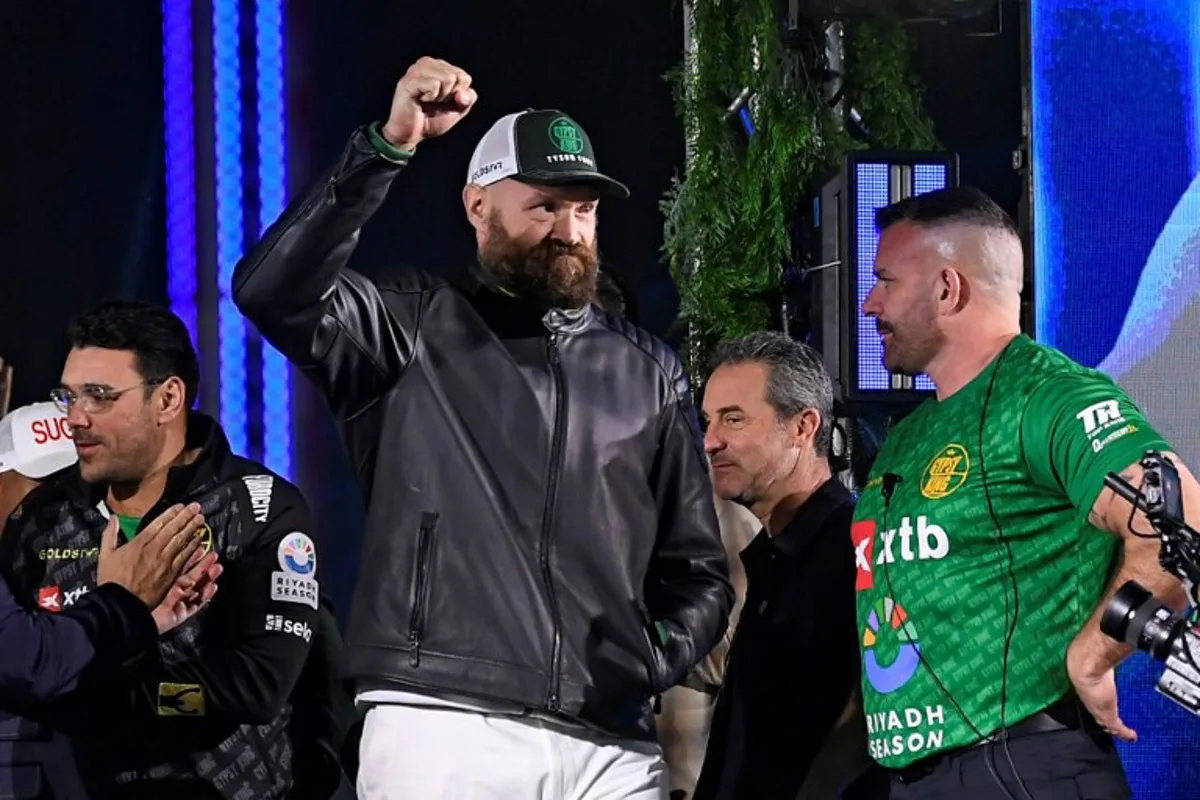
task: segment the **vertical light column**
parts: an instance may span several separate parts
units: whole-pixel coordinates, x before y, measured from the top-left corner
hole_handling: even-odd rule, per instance
[[[203,362],[217,366],[219,419],[234,452],[260,459],[271,469],[289,480],[292,474],[291,371],[286,358],[262,341],[261,399],[251,395],[247,373],[250,351],[257,341],[232,300],[232,275],[246,247],[247,222],[258,236],[283,212],[287,201],[286,90],[284,30],[284,0],[211,0],[212,57],[194,39],[209,34],[193,28],[193,11],[209,10],[189,0],[163,0],[164,133],[166,144],[167,281],[170,307],[184,322]],[[209,252],[198,237],[199,223],[211,213],[215,223],[215,263],[199,263],[197,252]],[[242,38],[242,11],[253,8],[254,58],[252,65]],[[257,105],[242,108],[243,73],[253,82]],[[197,174],[198,155],[212,146],[213,171]],[[196,129],[197,119],[206,119],[210,106],[213,114],[212,128]],[[243,151],[243,133],[254,131],[250,154]],[[246,207],[246,197],[257,198],[257,219]],[[251,432],[262,430],[261,448],[249,441]],[[255,154],[257,170],[246,168],[244,157]],[[197,94],[197,85],[213,88]]]
[[[183,320],[194,346],[199,347],[198,331],[196,239],[196,206],[193,56],[190,0],[163,0],[162,11],[166,202],[167,286],[169,304],[172,311]]]
[[[285,208],[287,197],[286,162],[286,128],[283,11],[283,0],[256,0],[256,50],[257,122],[259,229],[260,235],[276,220]],[[290,367],[286,359],[267,342],[262,341],[262,375],[263,453],[266,466],[287,479],[291,477],[292,457]]]
[[[854,263],[856,292],[854,305],[857,330],[857,385],[860,390],[890,390],[890,375],[882,365],[882,345],[877,334],[876,321],[862,313],[863,305],[875,282],[874,265],[878,242],[875,224],[875,212],[890,203],[890,165],[886,163],[860,163],[854,173],[856,206],[851,210],[855,217],[856,246]]]
[[[1187,9],[1188,17],[1184,23],[1184,30],[1189,31],[1187,53],[1190,78],[1188,84],[1190,91],[1191,113],[1188,133],[1190,138],[1192,159],[1191,172],[1193,176],[1200,175],[1200,3],[1190,2]]]
[[[1029,78],[1032,125],[1030,140],[1032,188],[1033,266],[1035,309],[1035,332],[1038,340],[1051,346],[1058,345],[1059,326],[1063,308],[1063,297],[1061,287],[1065,285],[1061,254],[1062,220],[1052,196],[1052,186],[1049,181],[1049,160],[1053,153],[1053,142],[1050,137],[1053,103],[1052,85],[1048,79],[1061,45],[1055,2],[1030,2],[1029,25],[1031,74]]]
[[[213,76],[216,232],[220,403],[220,420],[233,452],[247,454],[248,427],[246,395],[246,325],[231,298],[232,273],[243,251],[243,190],[241,72],[239,57],[239,29],[240,17],[238,0],[213,0]]]

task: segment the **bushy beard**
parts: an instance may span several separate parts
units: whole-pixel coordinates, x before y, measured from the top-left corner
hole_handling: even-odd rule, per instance
[[[496,215],[489,219],[488,235],[479,255],[480,263],[501,281],[504,287],[518,296],[532,301],[546,308],[580,308],[596,299],[598,257],[594,244],[567,245],[547,237],[532,247],[522,246],[507,235]]]

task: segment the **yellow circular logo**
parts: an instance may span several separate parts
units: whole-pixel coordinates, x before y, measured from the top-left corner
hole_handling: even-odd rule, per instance
[[[211,552],[213,548],[213,535],[210,527],[206,523],[200,531],[201,545],[201,549],[205,555]]]
[[[949,444],[941,449],[928,464],[922,476],[921,494],[928,499],[939,499],[949,496],[964,484],[968,476],[970,465],[969,457],[965,448],[958,444]]]

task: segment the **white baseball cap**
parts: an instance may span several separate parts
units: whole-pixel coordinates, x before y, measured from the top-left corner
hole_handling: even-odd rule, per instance
[[[590,139],[580,125],[563,112],[553,109],[536,110],[529,109],[501,117],[477,144],[468,169],[467,183],[486,187],[508,177],[525,183],[554,185],[584,183],[595,184],[604,194],[624,199],[630,195],[625,185],[599,171]]]
[[[41,402],[15,409],[0,421],[0,473],[12,470],[32,479],[41,479],[75,463],[78,458],[66,414],[51,402]]]

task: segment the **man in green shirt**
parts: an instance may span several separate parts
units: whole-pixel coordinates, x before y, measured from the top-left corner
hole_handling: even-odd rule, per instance
[[[1023,253],[1012,219],[981,192],[963,187],[922,195],[880,210],[876,222],[881,234],[875,264],[876,283],[863,306],[883,337],[884,363],[893,373],[929,375],[938,392],[890,430],[857,506],[851,535],[856,549],[856,591],[870,755],[893,772],[893,798],[1129,797],[1129,789],[1111,739],[1136,740],[1118,715],[1114,668],[1132,651],[1100,633],[1099,618],[1115,588],[1133,579],[1175,605],[1185,603],[1181,584],[1158,566],[1158,541],[1130,534],[1131,506],[1103,486],[1106,473],[1120,472],[1135,485],[1141,481],[1140,458],[1147,449],[1170,450],[1121,389],[1106,377],[1019,333]],[[1200,523],[1200,485],[1176,457],[1190,524]],[[1140,512],[1132,517],[1135,530],[1150,531]]]

